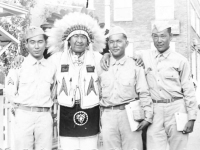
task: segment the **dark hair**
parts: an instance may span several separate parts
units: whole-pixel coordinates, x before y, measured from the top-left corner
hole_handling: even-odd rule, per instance
[[[46,34],[42,34],[44,38],[45,41],[47,41],[48,37]],[[27,44],[29,42],[27,41],[31,38],[27,39],[26,40]]]
[[[127,40],[127,36],[123,33],[123,37]]]

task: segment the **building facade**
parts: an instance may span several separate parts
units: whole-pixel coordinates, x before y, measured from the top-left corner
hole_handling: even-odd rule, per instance
[[[172,27],[173,38],[171,44],[171,48],[184,56],[189,60],[191,67],[191,72],[196,80],[200,80],[200,31],[200,0],[147,0],[109,0],[94,0],[94,5],[95,11],[98,16],[100,21],[105,22],[108,28],[114,25],[118,25],[124,28],[128,35],[128,39],[130,43],[126,54],[132,56],[136,52],[140,50],[146,50],[154,48],[153,43],[151,36],[151,32],[152,26],[154,22],[161,22],[169,21]]]

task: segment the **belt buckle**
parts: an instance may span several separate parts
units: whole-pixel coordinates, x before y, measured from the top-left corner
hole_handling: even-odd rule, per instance
[[[37,107],[38,112],[43,112],[43,108],[38,107],[38,109]]]
[[[35,108],[36,112],[42,112],[42,108],[36,107]]]
[[[167,101],[167,103],[171,103],[171,99],[166,99]]]
[[[120,105],[119,108],[119,110],[124,110],[124,105]]]
[[[40,108],[39,106],[38,111],[39,112],[44,112],[44,107]]]
[[[170,103],[174,102],[174,99],[172,97],[171,99],[167,99],[168,101],[168,103]]]

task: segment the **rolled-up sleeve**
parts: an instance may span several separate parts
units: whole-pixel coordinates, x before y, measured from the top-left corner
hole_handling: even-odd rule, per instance
[[[141,104],[141,106],[145,113],[145,120],[151,123],[152,123],[153,117],[153,105],[152,100],[150,96],[149,89],[146,79],[144,71],[145,70],[141,67],[137,67],[136,70],[136,92],[138,93]]]
[[[186,109],[188,113],[188,119],[191,120],[195,120],[197,116],[197,103],[195,95],[195,90],[190,74],[190,68],[189,63],[185,60],[186,61],[182,61],[180,67],[180,77],[182,89],[184,96],[185,103],[186,105]]]

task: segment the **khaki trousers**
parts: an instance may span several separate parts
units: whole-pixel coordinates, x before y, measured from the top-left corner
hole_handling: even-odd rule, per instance
[[[182,134],[182,132],[177,131],[176,122],[174,113],[179,112],[186,112],[185,103],[183,100],[177,100],[177,101],[170,103],[154,103],[154,114],[153,123],[148,127],[147,136],[147,150],[166,150],[168,143],[169,145],[170,150],[186,150],[187,143],[188,139],[188,134]]]
[[[51,150],[52,148],[52,138],[53,126],[53,122],[52,117],[50,112],[34,112],[17,109],[15,115],[15,128],[14,126],[15,134],[15,149],[13,150],[33,150],[34,144],[35,146],[35,150]]]
[[[103,150],[142,150],[143,145],[142,143],[142,139],[141,135],[142,131],[137,131],[133,132],[131,131],[127,115],[126,110],[114,110],[104,109],[101,120],[102,122],[102,128],[103,146]]]

